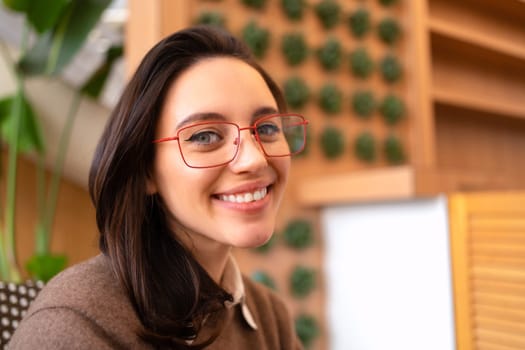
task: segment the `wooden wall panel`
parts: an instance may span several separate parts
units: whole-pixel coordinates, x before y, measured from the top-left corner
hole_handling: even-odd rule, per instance
[[[525,349],[525,192],[508,192],[504,193],[457,194],[450,196],[451,251],[453,272],[457,346],[459,350],[488,349]]]

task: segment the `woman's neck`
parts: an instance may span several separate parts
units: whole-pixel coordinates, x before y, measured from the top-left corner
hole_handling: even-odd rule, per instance
[[[181,229],[180,227],[174,232],[177,232],[177,238],[194,257],[197,261],[206,271],[213,280],[218,284],[220,284],[224,271],[231,249],[231,247],[218,242],[200,234],[192,232],[185,228]]]
[[[218,284],[220,284],[224,271],[230,252],[231,248],[223,244],[205,238],[206,242],[199,242],[203,237],[199,235],[194,240],[193,249],[190,250],[198,262],[207,272],[212,279]]]

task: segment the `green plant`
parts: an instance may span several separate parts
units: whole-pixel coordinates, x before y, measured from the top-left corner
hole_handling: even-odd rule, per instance
[[[384,43],[389,44],[393,44],[400,38],[401,30],[399,24],[394,18],[383,18],[378,25],[378,33],[379,37]]]
[[[300,298],[306,297],[314,289],[316,284],[315,277],[316,274],[314,269],[302,266],[297,266],[292,272],[290,279],[290,285],[291,291],[293,296]]]
[[[367,50],[363,47],[357,49],[350,53],[350,65],[352,73],[357,77],[362,78],[367,78],[372,72],[374,68],[374,64]]]
[[[397,81],[401,78],[402,74],[402,68],[400,63],[396,57],[391,54],[387,54],[380,62],[380,69],[384,80],[389,83],[393,83]]]
[[[284,56],[288,64],[292,66],[295,66],[301,63],[306,59],[308,52],[308,48],[306,42],[302,33],[295,32],[293,33],[289,33],[284,35],[282,40],[281,49]]]
[[[283,237],[286,244],[291,247],[297,249],[303,249],[309,247],[314,241],[312,224],[308,220],[302,219],[295,219],[288,223],[283,233]]]
[[[329,114],[335,114],[341,112],[342,98],[343,98],[342,93],[339,87],[333,83],[329,83],[322,86],[319,95],[319,102],[321,109],[325,112]]]
[[[223,14],[217,11],[203,11],[198,17],[196,20],[197,25],[198,24],[216,26],[220,27],[224,27],[225,25],[225,19]]]
[[[294,20],[298,20],[302,19],[304,11],[306,7],[306,1],[304,0],[281,0],[281,6],[284,12],[289,19]]]
[[[366,91],[357,91],[353,94],[352,99],[352,106],[355,113],[360,117],[365,118],[369,118],[376,109],[376,101],[372,92],[368,90]]]
[[[406,157],[405,158],[405,153],[402,145],[399,139],[395,135],[391,134],[386,139],[384,143],[384,150],[387,161],[392,164],[399,164],[404,162]]]
[[[242,2],[247,6],[256,9],[260,9],[264,8],[266,4],[266,0],[242,0]]]
[[[269,274],[263,271],[258,270],[251,274],[251,279],[268,287],[271,289],[276,290],[276,285],[274,281],[269,275]]]
[[[322,67],[327,71],[332,71],[340,67],[341,62],[342,52],[342,48],[340,42],[334,37],[330,37],[332,38],[327,39],[323,46],[317,50],[317,56]]]
[[[370,132],[366,131],[360,134],[357,138],[355,142],[355,151],[357,158],[363,161],[370,162],[374,161],[376,158],[376,151],[375,138]]]
[[[86,0],[82,1],[50,0],[45,2],[34,0],[3,0],[5,7],[24,15],[24,30],[19,50],[20,56],[18,60],[13,59],[3,43],[0,46],[4,60],[8,62],[16,82],[16,93],[0,99],[0,115],[2,134],[8,146],[8,155],[5,180],[6,186],[4,222],[5,226],[1,233],[0,246],[0,279],[20,282],[20,271],[17,264],[15,240],[15,195],[17,172],[17,159],[20,152],[35,152],[37,156],[38,186],[36,196],[38,200],[38,216],[35,231],[35,252],[27,264],[30,274],[35,278],[47,280],[65,266],[65,256],[50,253],[51,229],[55,213],[61,174],[72,128],[83,93],[93,93],[100,90],[104,80],[103,71],[104,66],[109,64],[107,60],[95,73],[84,88],[77,91],[70,105],[66,121],[59,138],[57,154],[51,179],[47,181],[44,169],[44,150],[38,117],[26,94],[25,81],[36,76],[57,76],[71,60],[81,47],[103,12],[111,0]],[[30,47],[28,38],[30,30],[34,32],[34,39]]]
[[[396,124],[405,114],[405,108],[404,104],[402,100],[396,96],[392,94],[388,94],[381,103],[380,108],[380,112],[384,118],[387,124],[392,125]]]
[[[245,42],[250,49],[257,58],[263,58],[268,48],[270,39],[270,32],[266,29],[259,26],[256,22],[252,20],[243,28],[242,33],[242,37]]]
[[[337,25],[340,19],[341,9],[339,3],[335,0],[322,0],[314,6],[314,10],[317,17],[320,21],[324,29],[330,29]]]
[[[355,37],[361,38],[369,32],[371,26],[370,15],[369,11],[364,8],[360,8],[355,11],[349,15],[348,20],[348,27]]]
[[[387,7],[392,5],[396,3],[399,0],[379,0],[379,3],[384,6]]]
[[[255,252],[262,253],[266,253],[272,249],[274,247],[277,240],[277,235],[274,233],[266,243],[253,249]]]
[[[319,336],[320,332],[320,328],[315,318],[311,315],[301,314],[295,320],[295,330],[297,335],[301,341],[304,347],[307,348],[312,344],[313,340]]]
[[[330,159],[334,159],[338,157],[343,153],[345,144],[344,137],[341,131],[334,127],[328,126],[322,131],[320,140],[322,152],[326,158]]]
[[[310,90],[302,78],[298,77],[292,77],[287,80],[284,84],[284,94],[287,104],[291,107],[295,109],[301,109],[305,105],[308,100],[310,96]]]

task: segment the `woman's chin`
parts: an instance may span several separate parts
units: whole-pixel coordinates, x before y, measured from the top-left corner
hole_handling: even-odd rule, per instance
[[[273,232],[268,233],[252,234],[242,237],[242,239],[236,241],[233,245],[238,248],[255,248],[260,246],[266,243],[271,237]]]

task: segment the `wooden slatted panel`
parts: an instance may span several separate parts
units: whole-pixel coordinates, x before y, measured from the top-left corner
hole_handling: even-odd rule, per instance
[[[453,272],[457,346],[458,350],[484,349],[489,350],[512,350],[525,349],[525,192],[512,193],[457,194],[450,196],[451,251]]]

